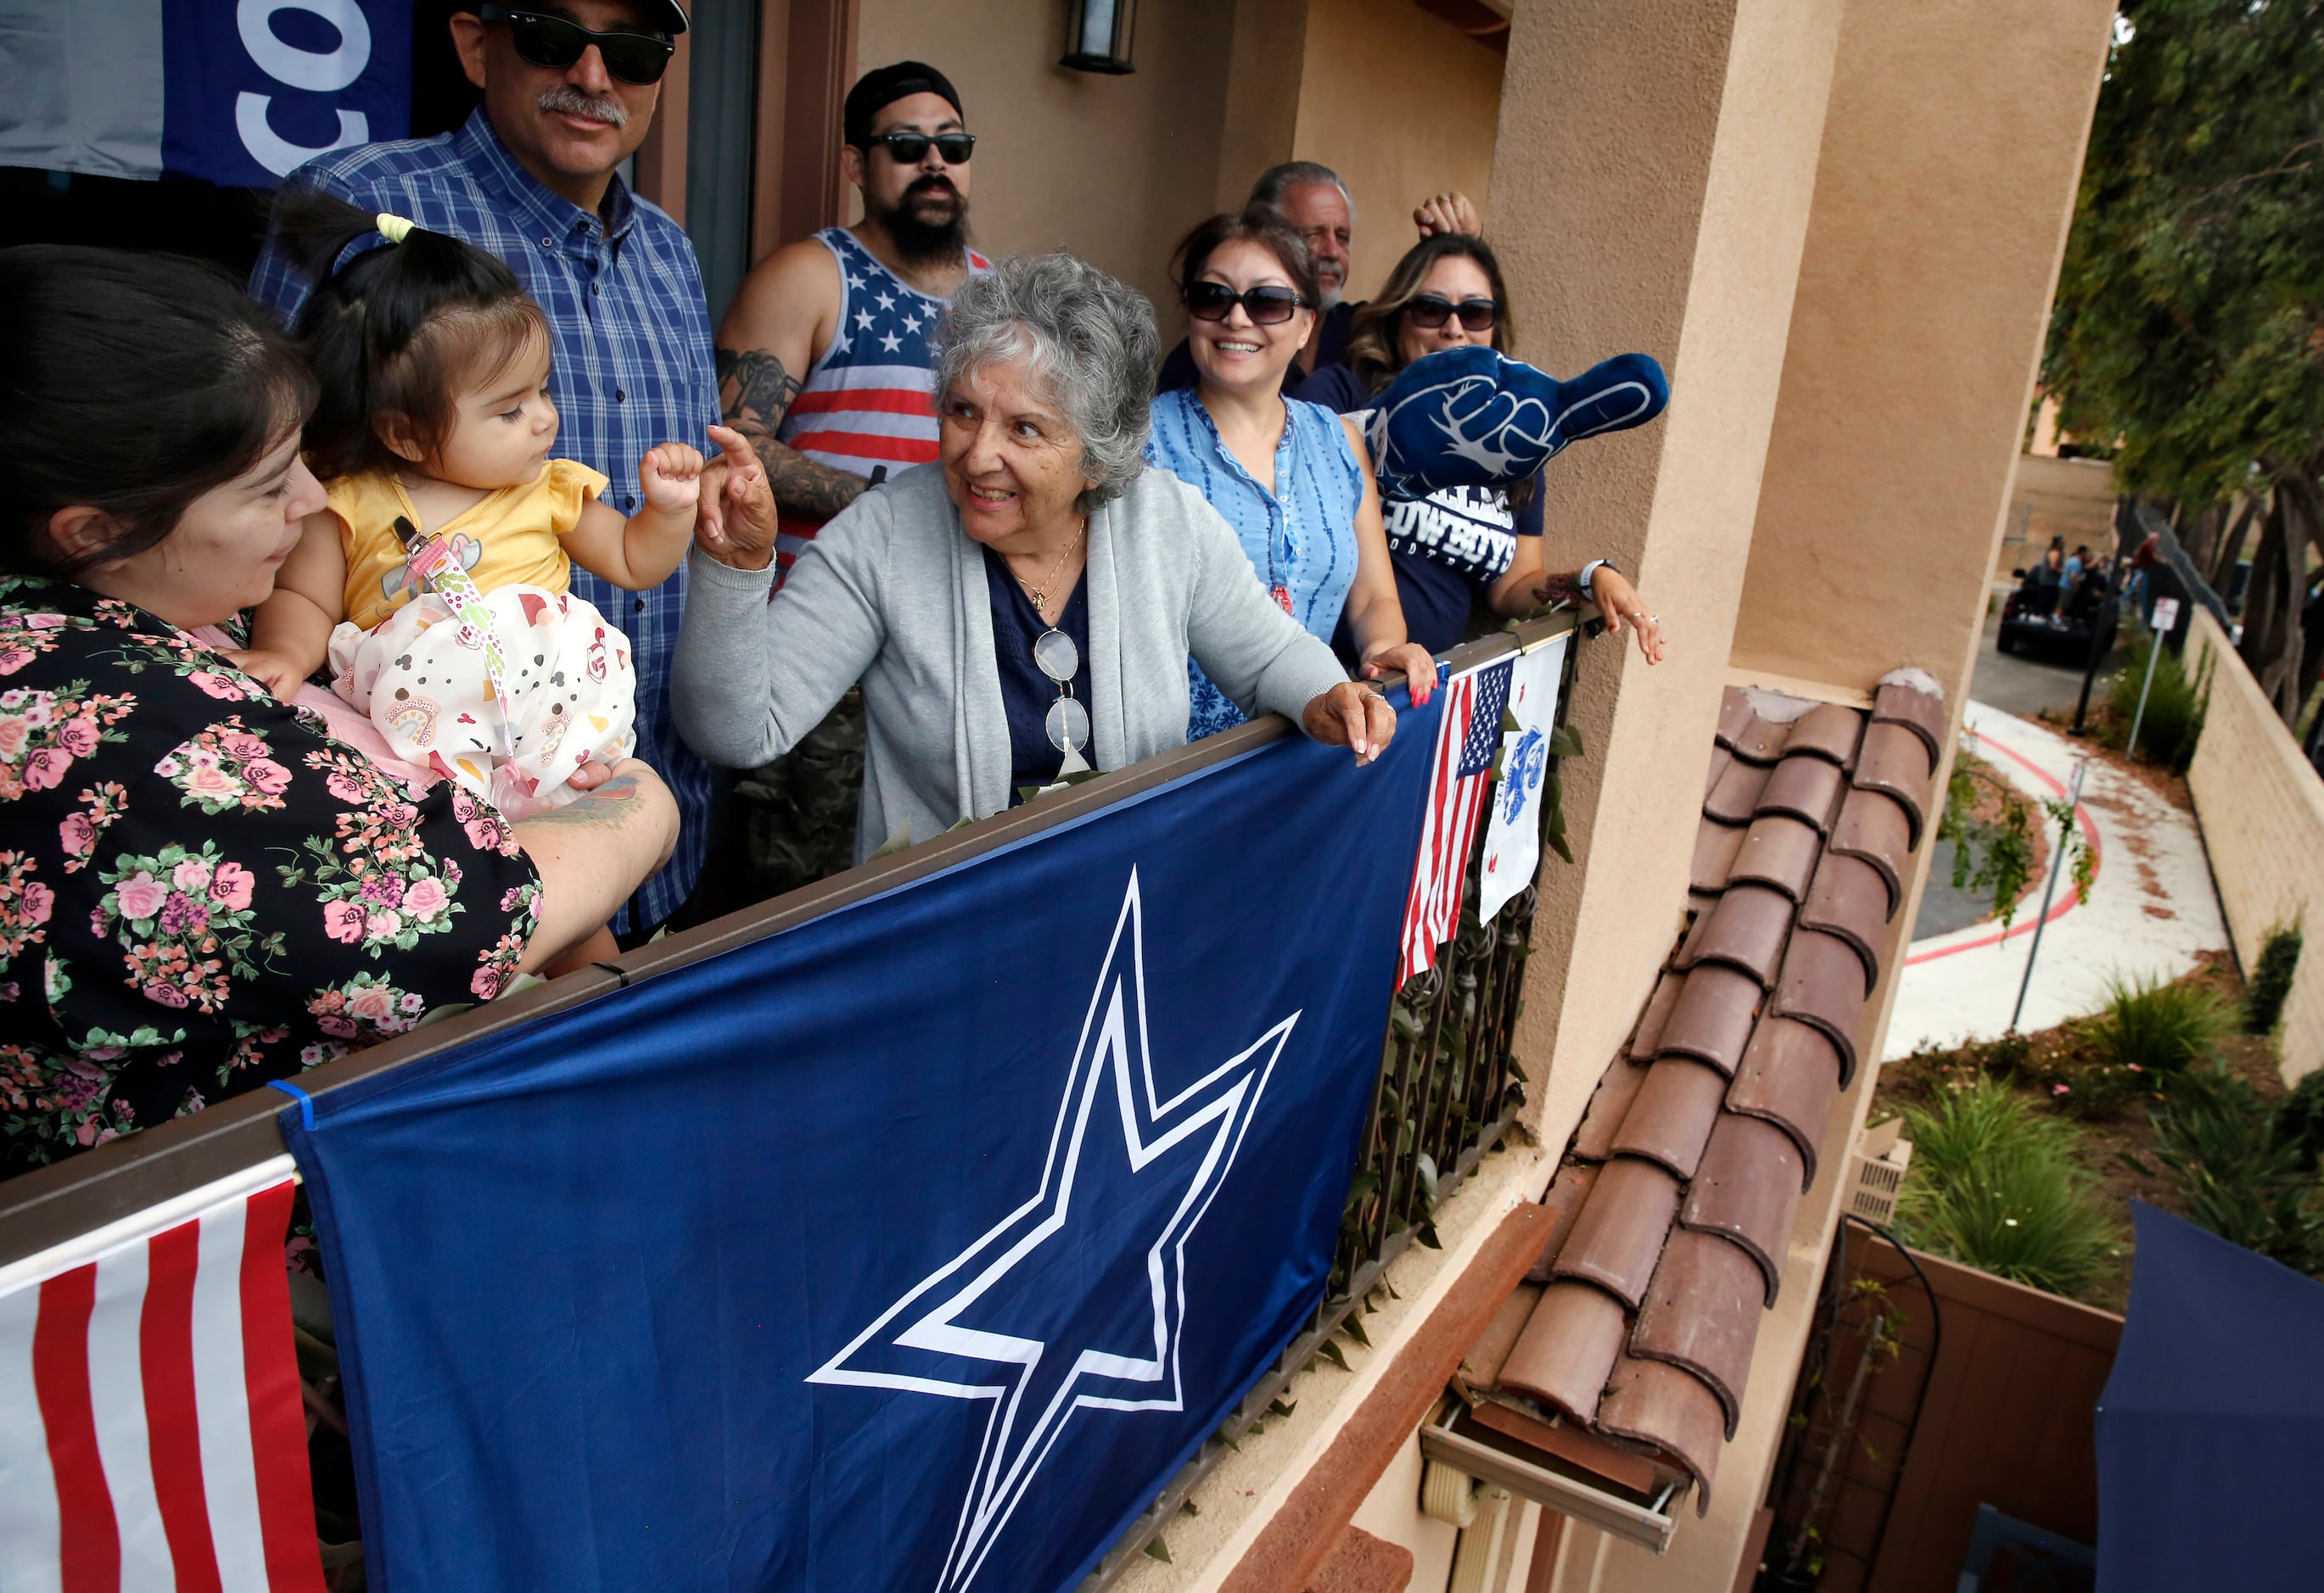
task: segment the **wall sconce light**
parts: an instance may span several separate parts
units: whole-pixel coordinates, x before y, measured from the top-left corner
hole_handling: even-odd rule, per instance
[[[1137,0],[1068,0],[1069,23],[1066,51],[1059,64],[1071,69],[1114,75],[1132,73],[1131,50]]]

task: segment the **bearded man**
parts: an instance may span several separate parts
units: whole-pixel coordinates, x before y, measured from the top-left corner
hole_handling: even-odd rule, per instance
[[[844,103],[843,174],[861,190],[864,218],[851,227],[831,227],[776,252],[754,267],[726,312],[716,339],[720,396],[725,421],[750,439],[767,472],[780,514],[778,584],[822,525],[878,479],[938,457],[938,423],[931,404],[935,362],[931,336],[954,290],[990,264],[967,246],[973,135],[965,128],[959,95],[941,71],[918,61],[904,61],[865,73]]]

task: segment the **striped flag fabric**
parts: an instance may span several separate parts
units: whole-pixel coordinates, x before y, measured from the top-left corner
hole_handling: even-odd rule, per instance
[[[296,1187],[285,1156],[0,1269],[0,1587],[11,1593],[322,1593],[324,1583],[313,1516],[301,1393],[294,1351],[282,1248]]]
[[[1502,714],[1508,699],[1514,660],[1505,658],[1454,677],[1443,686],[1446,697],[1433,761],[1427,803],[1402,933],[1397,986],[1434,966],[1437,949],[1452,937],[1457,926],[1469,859],[1489,791],[1494,758],[1500,746]]]

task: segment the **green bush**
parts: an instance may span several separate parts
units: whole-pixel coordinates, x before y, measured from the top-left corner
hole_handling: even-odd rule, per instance
[[[2041,1111],[1998,1081],[1982,1078],[1941,1096],[1931,1107],[1907,1107],[1905,1130],[1915,1150],[1900,1201],[1897,1229],[1908,1243],[2003,1277],[2064,1295],[2083,1292],[2109,1270],[2121,1244],[2121,1232],[2075,1155],[2083,1137],[2070,1124]]]
[[[2191,1219],[2217,1234],[2306,1274],[2324,1270],[2324,1210],[2319,1210],[2319,1181],[2304,1163],[2303,1149],[2291,1123],[2246,1083],[2217,1066],[2188,1073],[2172,1084],[2167,1103],[2150,1113],[2155,1130],[2155,1156],[2182,1182]]]
[[[2324,1155],[2324,1067],[2303,1075],[2276,1115],[2275,1141],[2295,1147],[2299,1153],[2302,1170],[2315,1171]]]
[[[2110,982],[2107,1008],[2089,1023],[2089,1034],[2101,1055],[2116,1065],[2162,1080],[2183,1072],[2191,1064],[2210,1054],[2235,1027],[2236,1017],[2229,1002],[2208,987],[2187,981],[2167,982],[2142,978],[2126,982],[2117,978]]]
[[[2301,926],[2296,923],[2290,926],[2273,929],[2267,936],[2246,991],[2244,1027],[2248,1034],[2268,1034],[2274,1028],[2292,987],[2303,941]]]
[[[2157,661],[2142,717],[2138,704],[2155,638],[2148,633],[2132,644],[2124,665],[2108,686],[2109,737],[2117,747],[2126,740],[2135,719],[2138,722],[2138,743],[2133,756],[2182,772],[2191,760],[2205,716],[2208,679],[2189,677],[2181,655],[2165,648]]]

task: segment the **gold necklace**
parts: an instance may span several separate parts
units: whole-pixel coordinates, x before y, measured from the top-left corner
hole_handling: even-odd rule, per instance
[[[1042,584],[1035,585],[1015,572],[1012,565],[1010,573],[1026,593],[1038,614],[1046,620],[1051,587],[1074,553],[1078,550],[1086,533],[1087,520],[1085,515],[1080,522],[1075,537],[1048,572]]]

